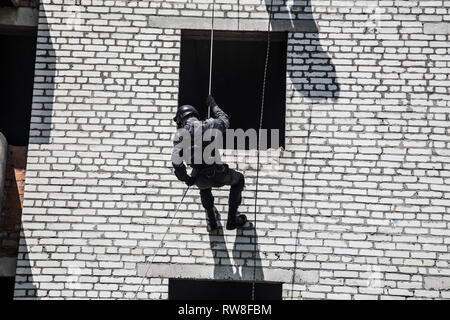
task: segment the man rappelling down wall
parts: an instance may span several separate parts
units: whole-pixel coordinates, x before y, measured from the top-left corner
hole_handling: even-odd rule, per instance
[[[218,212],[214,205],[214,198],[212,194],[212,188],[219,188],[227,185],[231,186],[230,191],[228,217],[226,227],[227,230],[233,230],[237,228],[247,229],[252,227],[251,223],[247,220],[246,216],[238,212],[238,208],[241,203],[242,197],[241,193],[245,186],[245,182],[243,174],[228,167],[228,165],[221,163],[220,158],[217,154],[213,157],[213,161],[203,158],[204,150],[210,143],[210,141],[199,140],[195,138],[196,130],[203,136],[207,130],[216,130],[222,135],[230,125],[228,115],[217,105],[213,97],[209,95],[206,102],[212,116],[204,121],[200,121],[198,112],[192,105],[184,105],[178,108],[176,115],[173,120],[176,122],[178,130],[174,140],[174,147],[172,155],[172,163],[175,170],[175,174],[178,179],[186,183],[189,187],[195,184],[200,190],[201,202],[207,213],[207,228],[210,233],[218,229]],[[184,161],[179,159],[184,159],[193,169],[190,177],[187,173]],[[190,157],[183,157],[183,151],[190,150]],[[194,159],[197,151],[201,156],[201,161]]]

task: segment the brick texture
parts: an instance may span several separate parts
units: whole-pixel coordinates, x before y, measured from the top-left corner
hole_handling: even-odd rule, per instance
[[[20,0],[19,5],[21,7],[27,7],[38,8],[39,6],[39,0]]]
[[[279,273],[285,299],[448,299],[450,228],[450,189],[449,34],[432,34],[434,29],[423,24],[449,23],[450,1],[392,1],[323,0],[317,1],[275,1],[275,19],[314,20],[317,32],[288,32],[287,65],[286,151],[276,154],[274,175],[262,170],[256,234],[229,232],[212,238],[207,234],[198,192],[191,191],[155,259],[160,268],[153,278],[151,272],[137,298],[167,299],[169,274],[184,277],[182,265],[208,266],[201,275],[215,274],[215,268],[232,268],[236,278],[245,279],[244,273],[253,263],[253,243],[258,242],[257,263],[262,279]],[[175,179],[170,166],[171,139],[174,129],[171,121],[177,106],[181,30],[175,26],[158,27],[148,22],[153,17],[209,18],[211,6],[209,1],[133,1],[81,0],[79,7],[67,0],[42,0],[40,8],[35,81],[25,197],[15,290],[15,298],[133,298],[141,280],[138,270],[154,254],[185,187]],[[267,0],[225,1],[218,1],[216,17],[230,19],[254,19],[255,23],[267,22]],[[256,164],[238,152],[230,152],[229,165],[245,173],[247,183],[242,208],[253,220]],[[215,191],[218,210],[224,215],[227,209],[227,190]],[[162,265],[182,272],[165,272]]]
[[[19,235],[23,202],[26,171],[26,167],[27,147],[8,146],[8,157],[6,170],[5,185],[2,211],[0,217],[0,257],[13,257],[17,256],[19,243]]]

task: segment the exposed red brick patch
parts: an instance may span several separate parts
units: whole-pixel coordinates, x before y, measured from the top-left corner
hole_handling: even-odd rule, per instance
[[[8,157],[7,161],[5,182],[3,206],[0,215],[0,255],[17,255],[20,233],[21,219],[23,204],[26,170],[27,147],[8,146]]]
[[[29,7],[38,8],[39,6],[39,0],[20,0],[19,5],[21,7]]]

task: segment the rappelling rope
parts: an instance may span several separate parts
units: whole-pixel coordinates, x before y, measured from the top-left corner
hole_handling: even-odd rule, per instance
[[[184,193],[180,202],[179,203],[175,213],[172,218],[166,231],[160,243],[151,260],[147,260],[145,266],[146,270],[139,286],[135,293],[135,298],[140,290],[145,279],[156,256],[158,252],[161,248],[164,240],[172,224],[175,217],[178,212],[181,205],[190,187],[187,187]],[[213,55],[213,51],[214,29],[215,3],[215,0],[213,0],[212,14],[211,33],[210,58],[209,81],[209,95],[211,95],[212,81],[212,77]],[[208,119],[210,116],[210,108],[208,108]]]
[[[190,186],[188,186],[185,191],[178,205],[174,215],[173,216],[165,233],[162,238],[158,247],[153,255],[152,259],[146,261],[146,266],[145,264],[146,269],[144,275],[141,280],[140,286],[138,288],[135,293],[135,297],[134,297],[136,300],[137,295],[140,290],[142,286],[143,282],[146,278],[151,266],[154,261],[157,254],[162,247],[163,246],[163,242],[174,220],[174,219],[179,211],[179,209],[187,193],[190,188]]]
[[[256,241],[257,206],[258,196],[260,153],[259,146],[261,139],[261,134],[263,122],[266,83],[267,79],[267,72],[269,60],[270,46],[270,31],[272,14],[273,4],[273,0],[271,0],[267,33],[267,47],[264,71],[264,75],[262,93],[261,108],[259,126],[257,158],[256,182],[255,197],[255,203],[254,226],[255,233],[254,246],[253,278],[252,289],[252,300],[255,300],[256,269],[257,244]],[[179,210],[190,187],[187,187],[181,199],[165,233],[162,238],[158,247],[153,255],[152,260],[147,260],[145,265],[146,269],[139,286],[135,293],[135,299],[140,290],[154,261],[157,254],[162,247],[166,236]],[[210,55],[209,85],[209,93],[211,96],[212,80],[213,52],[214,29],[215,0],[213,0],[211,36]],[[210,116],[210,108],[208,108],[208,119]]]
[[[210,59],[209,78],[209,90],[208,92],[210,96],[212,92],[212,78],[213,62],[213,58],[214,30],[215,7],[215,0],[213,0],[212,11],[211,31],[210,46]],[[208,108],[208,119],[210,116],[210,108]]]
[[[269,19],[267,33],[267,47],[265,63],[262,93],[261,108],[259,124],[258,142],[257,159],[256,182],[255,197],[255,201],[254,228],[255,232],[253,262],[253,272],[252,295],[252,300],[255,300],[256,269],[256,264],[257,246],[256,239],[257,207],[258,195],[259,175],[260,167],[259,169],[260,161],[260,152],[259,147],[261,139],[261,133],[263,124],[263,120],[265,100],[265,95],[269,57],[271,40],[270,37],[271,25],[271,21],[273,5],[273,0],[271,0],[269,15]]]

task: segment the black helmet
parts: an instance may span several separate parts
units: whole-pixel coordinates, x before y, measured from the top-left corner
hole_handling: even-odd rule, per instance
[[[199,116],[198,111],[193,106],[189,105],[183,105],[178,108],[176,115],[173,119],[177,124],[179,126],[181,125],[181,121],[185,118],[190,115],[193,115],[198,118]]]

